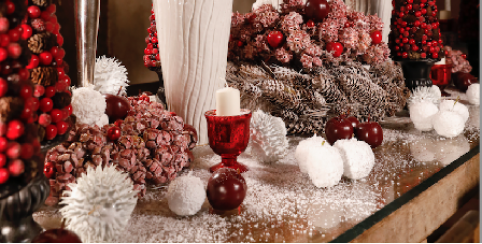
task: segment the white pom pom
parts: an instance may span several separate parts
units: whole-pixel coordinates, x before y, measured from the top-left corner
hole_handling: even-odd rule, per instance
[[[108,58],[103,56],[96,59],[95,67],[94,80],[94,89],[105,95],[107,94],[118,95],[126,95],[126,88],[128,85],[127,69],[120,62],[114,58]],[[120,94],[119,90],[121,90]]]
[[[341,179],[343,172],[343,161],[341,156],[337,148],[331,146],[327,143],[324,143],[324,145],[312,149],[308,153],[306,160],[306,167],[308,171],[309,176],[315,186],[319,188],[324,187],[331,187],[337,185]]]
[[[183,216],[188,216],[196,214],[201,208],[206,198],[206,192],[204,188],[204,185],[200,178],[190,175],[177,177],[169,186],[167,194],[167,198],[169,207],[171,211],[178,215]]]
[[[437,133],[442,136],[449,138],[452,138],[462,133],[464,129],[465,123],[463,117],[459,114],[453,111],[445,110],[446,111],[441,111],[434,116],[433,117],[433,126]]]
[[[98,122],[97,121],[96,125],[101,128],[106,125],[109,124],[109,119],[107,115],[105,114],[103,115],[102,115]]]
[[[71,102],[73,110],[73,114],[77,117],[77,123],[80,124],[95,125],[101,118],[104,115],[106,107],[106,103],[105,99],[100,92],[88,87],[81,87],[73,90],[72,94],[72,98]]]
[[[438,103],[440,98],[441,98],[441,93],[440,89],[436,86],[431,86],[433,87],[419,87],[415,88],[410,97],[408,106],[409,108],[414,104],[421,102],[430,102],[436,104]]]
[[[429,101],[423,101],[421,102],[412,103],[412,104],[409,109],[410,113],[410,117],[416,129],[423,131],[428,131],[432,130],[432,116],[436,114],[439,110],[436,105]]]
[[[432,95],[433,93],[433,97],[437,99],[437,102],[441,99],[442,95],[441,91],[439,87],[435,85],[433,85],[430,87],[430,91]]]
[[[319,137],[315,135],[311,138],[301,141],[298,145],[295,152],[295,157],[298,163],[301,172],[304,173],[308,173],[308,170],[306,165],[308,153],[312,150],[316,150],[316,148],[320,147],[325,141],[324,137]]]
[[[252,9],[252,10],[256,10],[257,9],[263,5],[266,4],[271,4],[275,10],[280,10],[280,4],[284,3],[283,2],[283,0],[258,0],[253,4]]]
[[[468,101],[472,104],[476,105],[480,105],[480,84],[473,84],[469,86],[467,92],[466,92],[468,99]]]
[[[463,117],[464,123],[468,120],[470,115],[469,114],[468,108],[463,104],[459,102],[457,102],[453,100],[443,100],[440,104],[440,111],[452,111],[457,113]]]
[[[267,163],[273,163],[283,158],[286,154],[289,145],[286,136],[287,132],[285,124],[281,118],[272,116],[261,111],[253,112],[250,128],[250,145],[253,155],[262,162]]]
[[[116,237],[120,236],[125,229],[137,202],[137,192],[133,188],[133,184],[128,175],[117,170],[113,167],[106,166],[106,168],[98,167],[94,170],[91,166],[87,170],[87,174],[83,173],[81,177],[77,179],[77,183],[72,183],[68,185],[72,191],[65,191],[61,201],[61,205],[66,204],[60,211],[66,220],[67,228],[73,231],[80,236],[82,241],[87,243],[98,242],[114,242]]]
[[[354,139],[348,140],[339,140],[335,142],[334,147],[338,148],[343,160],[344,170],[343,176],[354,180],[363,178],[369,175],[375,163],[375,156],[369,144],[365,142]]]

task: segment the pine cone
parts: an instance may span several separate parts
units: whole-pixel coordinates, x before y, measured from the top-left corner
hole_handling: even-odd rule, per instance
[[[50,5],[51,3],[51,1],[49,0],[32,0],[33,4],[34,4],[41,7],[46,7]]]
[[[44,51],[49,50],[54,46],[56,45],[56,40],[54,35],[53,35],[49,32],[43,32],[34,35],[29,38],[28,43],[28,47],[32,53],[39,54],[43,52]]]
[[[55,108],[57,108],[61,109],[67,106],[71,103],[71,96],[67,93],[63,92],[61,93],[56,93],[52,98],[54,105]]]
[[[32,70],[30,75],[31,79],[34,84],[38,84],[47,87],[45,86],[50,86],[55,84],[58,78],[58,74],[57,70],[53,67],[38,67]]]
[[[17,117],[20,116],[21,113],[23,109],[23,100],[19,97],[2,97],[4,98],[0,98],[0,120],[1,122],[5,122]]]

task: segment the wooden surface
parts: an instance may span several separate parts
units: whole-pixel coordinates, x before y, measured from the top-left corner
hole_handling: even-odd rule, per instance
[[[353,240],[353,242],[421,242],[457,211],[459,199],[462,197],[479,183],[480,153],[469,160],[432,186],[418,195],[409,202],[363,233]]]
[[[479,212],[477,211],[471,210],[464,215],[457,223],[438,240],[437,239],[436,243],[470,243],[477,242],[474,233],[479,231],[477,229],[479,224]]]

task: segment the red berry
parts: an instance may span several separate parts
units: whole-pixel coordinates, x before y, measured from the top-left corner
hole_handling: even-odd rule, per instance
[[[45,97],[49,98],[54,96],[56,92],[56,87],[54,86],[49,86],[45,88]]]
[[[121,127],[121,126],[123,122],[123,120],[121,119],[119,119],[115,121],[114,124],[115,126],[120,127]]]
[[[315,25],[314,21],[312,20],[308,20],[307,25],[308,28],[313,28]],[[347,22],[346,24],[348,24]]]
[[[50,14],[54,14],[56,11],[56,5],[54,4],[50,4],[46,9],[45,11]]]
[[[3,17],[1,17],[0,20],[0,33],[4,33],[8,31],[9,29],[9,20],[7,18]]]
[[[2,168],[6,165],[7,161],[7,158],[5,154],[0,154],[0,168]]]
[[[51,124],[46,127],[45,136],[47,140],[51,140],[55,138],[57,135],[57,127],[54,125]]]
[[[31,57],[30,61],[27,67],[25,68],[29,69],[33,69],[37,68],[40,62],[40,60],[38,56],[32,54]]]
[[[151,55],[152,53],[152,49],[145,48],[144,50],[144,54],[147,55]]]
[[[7,1],[6,4],[6,9],[7,14],[13,14],[15,11],[15,4],[10,1]]]
[[[54,176],[55,170],[55,163],[51,162],[46,162],[44,166],[44,173],[46,177],[50,179],[51,178]]]
[[[25,100],[26,100],[31,97],[32,97],[32,87],[28,85],[23,85],[20,90],[20,96]]]
[[[284,38],[283,34],[279,31],[273,31],[269,33],[267,39],[269,45],[273,48],[278,48],[282,42],[283,42]]]
[[[68,118],[69,117],[69,113],[68,109],[64,108],[60,111],[62,111],[62,116],[63,114],[62,119],[63,120],[64,120]]]
[[[0,48],[0,62],[1,62],[7,59],[8,55],[8,53],[6,49],[4,48]]]
[[[8,54],[8,56],[14,59],[16,59],[21,56],[22,50],[21,46],[17,43],[10,43],[7,48]]]
[[[435,52],[436,53],[432,53],[432,58],[437,59],[438,59],[439,55],[439,54]]]
[[[63,46],[64,40],[65,39],[61,36],[63,35],[57,34],[56,33],[57,41],[57,42],[60,47]]]
[[[28,106],[24,106],[24,108],[21,113],[20,118],[23,119],[23,120],[28,122],[28,121],[32,116],[34,111]]]
[[[120,138],[121,134],[121,129],[118,127],[116,126],[114,126],[110,128],[107,133],[107,138],[108,136],[109,140],[114,141]]]
[[[41,53],[39,57],[40,58],[40,62],[41,64],[46,66],[51,64],[51,63],[53,59],[53,57],[51,53],[47,51],[45,51]]]
[[[29,18],[34,19],[39,17],[41,13],[41,11],[39,7],[34,5],[32,5],[28,7],[28,10],[27,8]]]
[[[407,52],[403,52],[402,56],[404,59],[408,58],[408,53]]]
[[[35,85],[34,96],[38,98],[44,95],[45,91],[45,88],[41,85]]]
[[[21,146],[19,143],[15,142],[9,142],[7,145],[6,156],[11,159],[14,159],[19,157],[21,152]]]
[[[58,93],[59,92],[63,92],[63,91],[67,90],[68,86],[68,84],[66,80],[64,78],[63,80],[59,80],[56,84],[55,86]]]
[[[370,35],[372,40],[372,44],[380,44],[382,41],[382,34],[381,32],[377,30],[378,31],[372,31]]]
[[[11,161],[8,166],[8,170],[10,174],[14,177],[20,176],[23,172],[24,172],[25,168],[23,161],[19,159],[14,159],[16,160]]]
[[[53,109],[50,113],[51,118],[53,123],[57,123],[62,120],[63,116],[63,114],[61,110],[59,109]]]
[[[43,112],[47,112],[51,111],[53,107],[53,103],[52,99],[48,98],[42,98],[44,99],[40,100],[40,110]]]
[[[59,49],[57,46],[55,46],[53,47],[48,51],[54,56],[52,57],[57,57]]]
[[[329,42],[326,47],[327,51],[332,53],[334,58],[339,57],[340,57],[343,52],[344,48],[342,44],[338,42]]]
[[[4,168],[0,168],[0,184],[3,184],[7,182],[9,177],[9,175],[8,170]]]
[[[21,145],[21,152],[22,152],[20,157],[23,159],[27,160],[31,158],[33,158],[32,157],[34,153],[34,147],[29,143],[25,143]]]
[[[10,38],[8,34],[0,34],[0,46],[2,47],[6,47],[8,46],[10,42]]]
[[[29,106],[33,111],[37,111],[39,109],[40,103],[38,99],[34,97],[31,97],[27,99],[25,103],[25,106]]]
[[[65,56],[65,50],[63,48],[59,48],[58,51],[57,55],[54,55],[55,57],[59,59],[63,59]]]
[[[48,11],[43,11],[41,14],[40,18],[44,21],[48,21],[52,15],[53,14],[46,12]]]
[[[0,78],[0,97],[2,97],[7,93],[8,89],[8,84],[6,80],[2,78]]]
[[[24,132],[25,128],[23,123],[19,120],[13,120],[8,123],[7,134],[7,138],[11,140],[15,140],[24,134]]]
[[[60,121],[56,124],[57,128],[58,134],[61,135],[65,134],[69,128],[69,124],[67,122],[63,121]]]
[[[0,137],[0,152],[4,152],[7,148],[7,144],[8,142],[6,138],[4,137]],[[1,165],[0,167],[2,167]]]
[[[26,40],[30,38],[32,36],[32,32],[33,32],[31,27],[29,25],[23,24],[21,25],[22,29],[21,36],[20,36],[22,40]]]
[[[73,110],[72,105],[70,104],[66,107],[69,112],[69,116],[72,114]]]

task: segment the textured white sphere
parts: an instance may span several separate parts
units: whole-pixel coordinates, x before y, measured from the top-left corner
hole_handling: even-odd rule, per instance
[[[338,148],[342,158],[343,159],[344,171],[343,175],[348,178],[356,180],[356,179],[360,179],[368,176],[372,169],[375,163],[375,156],[369,144],[363,141],[359,141],[355,139],[350,139],[348,140],[339,140],[335,142],[334,147]]]
[[[439,99],[443,96],[442,95],[441,91],[439,87],[435,85],[432,85],[430,88],[430,92],[432,93],[435,98]]]
[[[72,93],[72,98],[71,102],[73,110],[73,114],[77,117],[76,123],[81,124],[85,124],[93,126],[98,122],[105,113],[106,107],[106,102],[104,96],[99,92],[89,87],[76,88]]]
[[[467,91],[466,94],[470,103],[476,105],[480,105],[480,84],[473,84],[469,86]]]
[[[323,146],[315,148],[309,151],[306,160],[306,167],[308,171],[309,176],[312,182],[315,186],[319,188],[324,187],[331,187],[337,185],[341,179],[343,172],[343,161],[338,149],[329,145],[327,142]]]
[[[433,125],[436,132],[440,135],[448,138],[452,138],[457,136],[463,132],[465,126],[465,122],[462,116],[458,113],[451,111],[447,110],[445,111],[441,111],[433,117]]]
[[[454,100],[443,100],[440,104],[440,111],[452,111],[457,113],[462,116],[465,124],[469,118],[469,111],[467,107],[463,104],[459,102],[455,102]]]
[[[301,141],[298,145],[295,152],[295,157],[298,163],[301,172],[304,173],[308,173],[308,170],[306,165],[308,154],[309,151],[316,150],[319,146],[320,148],[325,141],[324,137],[320,137],[315,135],[314,137]]]
[[[410,113],[410,118],[412,121],[416,129],[423,131],[428,131],[432,130],[433,126],[432,125],[432,116],[434,116],[439,110],[435,104],[431,102],[427,101],[422,101],[420,102],[412,103],[409,109]]]
[[[169,207],[171,211],[178,215],[183,216],[187,216],[196,214],[201,208],[206,198],[206,192],[204,188],[204,184],[199,177],[188,175],[185,176],[177,177],[169,186],[167,194],[167,198]]]

